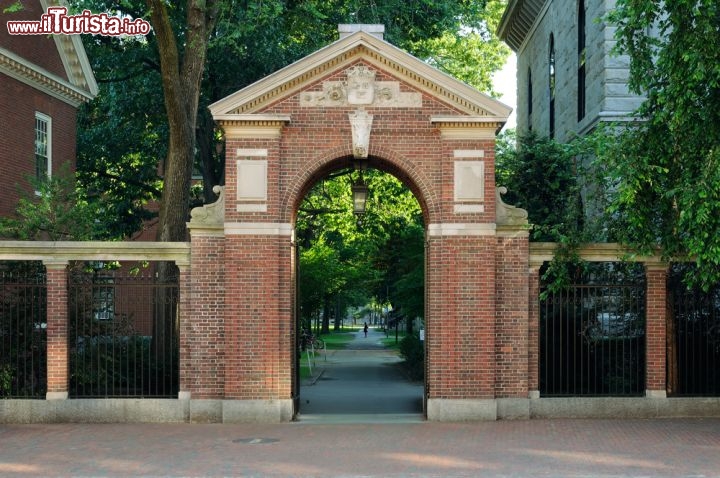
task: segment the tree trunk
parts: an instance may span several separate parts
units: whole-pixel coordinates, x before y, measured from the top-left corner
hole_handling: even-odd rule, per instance
[[[322,329],[321,332],[326,334],[329,333],[329,325],[331,309],[330,297],[326,296],[324,300],[323,311]]]
[[[185,46],[182,58],[178,50],[178,40],[172,28],[165,2],[161,0],[145,0],[151,13],[151,20],[159,52],[164,98],[169,128],[169,147],[164,169],[164,177],[157,235],[157,241],[186,241],[186,224],[189,214],[189,203],[190,183],[195,153],[197,116],[201,82],[203,74],[209,39],[216,21],[217,1],[187,0],[187,22],[183,42]]]
[[[163,186],[156,239],[162,242],[187,240],[186,223],[189,217],[190,182],[194,160],[196,140],[195,133],[201,81],[203,75],[209,38],[216,22],[217,0],[187,0],[187,24],[181,41],[184,45],[182,58],[178,49],[178,39],[172,27],[164,0],[146,0],[159,52],[164,99],[169,128],[168,151],[163,170]],[[177,312],[174,307],[167,305],[172,303],[169,289],[160,288],[156,296],[157,305],[153,322],[153,334],[152,349],[158,369],[169,373],[175,352],[176,343],[173,332],[177,323]],[[177,268],[174,264],[160,263],[157,270],[159,283],[164,284],[177,274]]]

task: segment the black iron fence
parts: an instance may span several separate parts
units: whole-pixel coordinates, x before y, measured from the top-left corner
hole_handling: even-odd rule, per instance
[[[47,387],[47,377],[46,302],[47,293],[45,268],[41,262],[31,261],[2,261],[0,265],[0,398],[26,398],[45,399]]]
[[[645,393],[645,279],[642,264],[608,263],[590,263],[573,269],[574,283],[560,292],[550,292],[545,285],[541,285],[543,299],[540,304],[540,392],[542,396],[629,396]]]
[[[673,339],[668,344],[667,362],[668,370],[668,390],[670,394],[678,396],[720,396],[720,283],[705,292],[698,287],[688,288],[683,281],[684,275],[692,270],[692,264],[673,264],[668,279],[668,297],[671,306],[669,310],[672,314],[668,321],[668,336]]]
[[[176,398],[179,386],[178,350],[179,346],[177,314],[178,296],[178,278],[173,266],[158,262],[146,268],[120,267],[116,264],[96,263],[72,263],[69,281],[69,313],[70,397],[80,398],[101,397],[157,397]]]

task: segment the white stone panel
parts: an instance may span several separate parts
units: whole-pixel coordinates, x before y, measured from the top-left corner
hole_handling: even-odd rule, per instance
[[[484,169],[484,161],[455,161],[454,166],[454,198],[455,202],[482,202],[484,199]]]
[[[267,201],[267,172],[268,160],[237,160],[237,201]]]

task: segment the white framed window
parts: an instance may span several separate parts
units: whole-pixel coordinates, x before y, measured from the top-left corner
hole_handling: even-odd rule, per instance
[[[52,117],[36,111],[35,116],[35,177],[39,180],[45,180],[51,176],[52,164]]]

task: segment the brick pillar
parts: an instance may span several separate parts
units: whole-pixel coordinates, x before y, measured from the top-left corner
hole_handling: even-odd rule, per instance
[[[668,266],[664,264],[645,264],[647,285],[646,300],[646,397],[666,398],[666,324],[667,278]]]
[[[497,242],[494,235],[458,235],[439,233],[430,229],[429,234],[427,279],[426,284],[427,290],[426,345],[428,369],[426,378],[427,398],[427,419],[433,421],[446,421],[496,418],[495,389],[495,340],[496,336],[495,283],[495,253]]]
[[[69,387],[68,344],[68,274],[67,269],[68,261],[44,261],[47,274],[47,386],[46,400],[67,399]]]
[[[216,399],[224,397],[225,351],[224,329],[225,317],[224,256],[224,237],[222,225],[198,225],[191,222],[189,226],[191,238],[191,265],[188,273],[187,268],[180,267],[180,308],[180,378],[179,399]]]
[[[528,398],[528,392],[528,310],[528,235],[527,227],[498,226],[497,232],[498,246],[496,260],[496,357],[496,398]]]
[[[528,290],[528,378],[529,398],[540,398],[539,385],[539,354],[540,338],[539,334],[540,326],[540,311],[539,306],[540,284],[540,270],[541,264],[534,263],[529,265],[528,274],[529,279]]]
[[[176,263],[179,270],[179,309],[178,313],[179,329],[179,348],[180,352],[179,363],[180,369],[179,373],[180,377],[180,383],[178,397],[180,399],[191,399],[191,393],[187,385],[187,377],[184,371],[185,359],[188,354],[189,356],[188,337],[190,329],[189,325],[191,320],[192,314],[190,309],[192,302],[190,298],[191,289],[190,285],[191,277],[189,264],[184,264]]]

